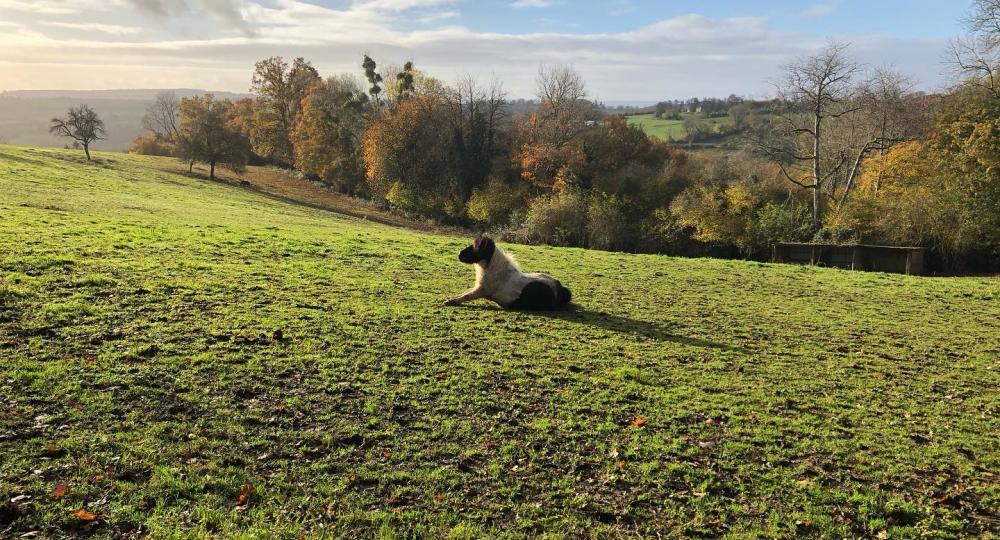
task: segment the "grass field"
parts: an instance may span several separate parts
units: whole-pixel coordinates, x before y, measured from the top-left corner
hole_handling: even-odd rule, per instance
[[[0,539],[38,531],[38,537],[312,538],[317,537],[763,537],[996,538],[1000,527],[1000,281],[991,277],[935,279],[718,260],[695,260],[513,245],[507,247],[527,269],[551,272],[573,289],[578,311],[554,314],[507,313],[486,305],[444,309],[440,302],[469,285],[472,272],[455,259],[466,240],[380,225],[169,172],[173,161],[105,153],[88,165],[78,152],[0,146]]]
[[[688,137],[683,128],[684,120],[657,119],[654,114],[641,114],[627,117],[629,124],[639,126],[648,134],[665,141],[671,139],[678,141],[684,141]],[[703,121],[711,125],[722,124],[731,124],[730,118],[704,118]]]

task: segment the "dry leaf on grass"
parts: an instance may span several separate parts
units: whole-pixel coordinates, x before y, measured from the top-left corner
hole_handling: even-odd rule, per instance
[[[648,422],[649,421],[645,418],[640,416],[638,416],[632,420],[631,424],[636,427],[641,427],[647,424]]]
[[[84,508],[80,508],[74,512],[74,516],[81,521],[86,522],[92,522],[98,519],[97,515],[88,511]]]
[[[245,506],[249,501],[250,496],[253,490],[253,486],[248,483],[242,487],[238,497],[236,505],[239,506]]]
[[[53,490],[52,496],[56,498],[60,498],[66,496],[69,491],[69,486],[65,484],[57,484]]]

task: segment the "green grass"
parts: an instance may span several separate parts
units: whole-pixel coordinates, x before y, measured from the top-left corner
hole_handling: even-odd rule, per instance
[[[873,537],[997,537],[1000,517],[1000,280],[989,278],[936,279],[718,260],[697,260],[507,245],[527,269],[551,272],[573,289],[580,311],[560,314],[507,313],[483,304],[443,309],[440,302],[469,285],[472,272],[455,258],[467,241],[383,226],[157,170],[163,160],[103,153],[98,164],[84,164],[76,152],[0,146],[0,537],[139,536],[190,538],[409,537]],[[81,507],[99,518],[87,524],[73,514]],[[245,505],[238,502],[244,485],[253,486]]]
[[[654,114],[642,114],[638,115],[629,116],[627,120],[630,125],[635,125],[640,127],[649,135],[654,136],[664,141],[672,139],[676,141],[686,141],[687,135],[684,129],[684,120],[657,119]],[[716,125],[731,125],[731,120],[727,117],[725,118],[703,118],[702,121],[713,126]],[[684,117],[693,116],[685,113]]]

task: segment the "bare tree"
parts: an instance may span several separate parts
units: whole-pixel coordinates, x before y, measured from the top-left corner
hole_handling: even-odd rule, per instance
[[[507,116],[506,95],[499,80],[493,78],[488,85],[481,85],[473,76],[465,75],[447,95],[447,101],[452,112],[450,122],[453,136],[456,146],[463,196],[467,197],[473,188],[483,184],[492,171],[493,163],[498,151],[498,143],[497,139],[501,124]]]
[[[582,76],[573,68],[566,66],[540,66],[536,81],[536,92],[541,105],[537,113],[541,123],[546,125],[550,142],[561,146],[588,128],[588,122],[600,119],[600,112],[591,101],[587,100],[587,90]]]
[[[104,122],[99,117],[96,112],[84,103],[78,107],[70,108],[65,118],[53,118],[51,122],[50,133],[56,135],[73,139],[83,147],[88,161],[92,160],[89,148],[94,141],[104,140],[106,134]]]
[[[570,66],[540,66],[536,81],[536,90],[538,98],[554,112],[557,113],[575,107],[587,97],[586,87],[582,76]]]
[[[847,148],[831,146],[826,130],[829,123],[858,111],[860,107],[855,98],[854,80],[861,70],[860,66],[846,56],[847,44],[831,43],[818,53],[800,58],[785,67],[784,77],[777,85],[779,97],[786,109],[775,118],[773,131],[755,139],[756,146],[776,163],[787,180],[800,187],[812,191],[812,219],[814,228],[818,229],[821,225],[823,188],[837,175],[842,173],[850,160]]]
[[[148,107],[142,121],[142,126],[162,139],[171,140],[176,139],[178,132],[178,111],[180,102],[176,94],[171,91],[158,93],[152,104]]]
[[[975,0],[971,10],[965,20],[970,36],[952,41],[949,48],[949,57],[947,61],[955,74],[966,79],[967,83],[984,88],[996,98],[1000,98],[1000,0]]]

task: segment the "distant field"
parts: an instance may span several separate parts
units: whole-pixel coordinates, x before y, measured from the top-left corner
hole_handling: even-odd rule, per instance
[[[659,119],[653,114],[644,114],[627,117],[630,124],[639,126],[648,134],[656,137],[662,140],[668,140],[671,138],[676,141],[680,141],[686,139],[686,134],[683,127],[684,119],[677,120]],[[719,124],[731,124],[729,118],[704,118],[703,121],[712,125]]]
[[[736,261],[677,258],[519,245],[504,245],[528,270],[549,271],[573,289],[577,310],[555,313],[507,313],[484,303],[445,309],[440,303],[471,284],[472,272],[455,257],[469,240],[355,219],[277,196],[309,196],[258,170],[260,191],[184,176],[176,160],[106,153],[86,164],[80,152],[0,146],[0,538],[538,538],[995,538],[1000,531],[1000,280],[993,278],[928,278]]]

